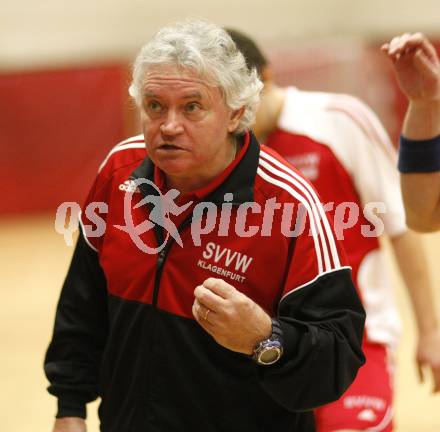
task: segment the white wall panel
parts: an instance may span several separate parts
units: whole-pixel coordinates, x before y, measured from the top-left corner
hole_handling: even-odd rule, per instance
[[[171,1],[123,0],[78,0],[74,1],[58,0],[0,0],[0,68],[4,70],[92,61],[131,58],[140,46],[162,25],[190,16],[204,17],[223,25],[235,26],[253,34],[262,42],[299,41],[303,38],[333,36],[383,36],[406,30],[420,29],[428,32],[436,30],[440,21],[440,0],[421,0],[417,2],[409,0],[247,0],[175,0]]]

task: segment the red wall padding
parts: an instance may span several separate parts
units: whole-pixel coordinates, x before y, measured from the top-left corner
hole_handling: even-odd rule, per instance
[[[82,202],[101,162],[108,150],[124,137],[124,110],[129,103],[126,91],[128,81],[126,68],[121,66],[107,66],[80,69],[0,75],[0,181],[2,192],[0,203],[0,215],[40,211],[54,211],[62,201]]]

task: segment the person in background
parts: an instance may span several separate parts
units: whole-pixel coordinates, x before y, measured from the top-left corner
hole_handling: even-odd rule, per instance
[[[226,29],[245,56],[249,67],[256,67],[265,86],[253,129],[259,139],[302,171],[318,190],[328,211],[334,216],[336,230],[340,232],[357,287],[367,313],[366,330],[363,346],[366,363],[349,389],[338,401],[317,409],[315,413],[318,431],[323,432],[346,430],[372,430],[391,431],[393,427],[393,358],[399,338],[399,317],[393,297],[393,291],[378,236],[382,230],[389,239],[411,299],[418,327],[418,341],[416,359],[419,370],[426,367],[432,371],[435,391],[440,391],[440,331],[438,317],[433,305],[431,283],[420,241],[415,234],[407,229],[395,165],[397,156],[385,131],[377,117],[364,103],[348,95],[303,91],[294,87],[282,88],[274,82],[272,70],[264,54],[252,39],[237,30]],[[370,220],[378,222],[377,215],[370,212],[372,205],[380,214],[381,230],[369,231]]]
[[[440,63],[438,55],[434,47],[427,37],[421,33],[407,33],[394,37],[390,42],[383,45],[382,50],[391,61],[401,90],[409,100],[401,135],[398,166],[401,173],[401,186],[406,213],[406,219],[409,226],[418,231],[427,232],[440,230]]]
[[[139,107],[144,134],[119,143],[108,155],[101,167],[81,215],[81,232],[59,300],[52,339],[46,355],[45,371],[50,383],[49,392],[58,398],[58,411],[53,432],[84,432],[87,402],[102,397],[99,412],[102,432],[179,431],[227,432],[236,431],[314,431],[313,408],[339,398],[353,380],[364,359],[361,349],[365,315],[342,250],[313,187],[274,151],[260,145],[248,128],[253,123],[262,85],[255,70],[250,70],[228,34],[222,28],[204,21],[190,20],[161,29],[141,50],[135,62],[130,93]],[[284,208],[290,209],[292,218],[285,218]],[[297,223],[303,228],[295,233]]]

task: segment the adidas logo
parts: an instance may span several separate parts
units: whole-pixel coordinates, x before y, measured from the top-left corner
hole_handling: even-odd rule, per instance
[[[140,193],[140,191],[133,180],[127,180],[123,183],[118,186],[119,190],[126,192],[136,193]]]

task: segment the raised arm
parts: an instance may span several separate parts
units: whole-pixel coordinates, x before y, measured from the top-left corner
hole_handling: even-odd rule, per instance
[[[396,37],[382,46],[382,50],[392,62],[400,88],[409,100],[409,104],[403,125],[399,165],[401,173],[401,184],[408,226],[419,231],[432,231],[440,228],[440,61],[435,49],[428,39],[422,33],[407,34]]]

